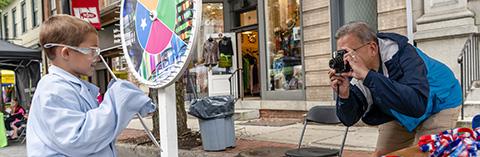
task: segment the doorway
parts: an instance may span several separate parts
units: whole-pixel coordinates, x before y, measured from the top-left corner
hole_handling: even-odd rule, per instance
[[[237,58],[238,63],[239,63],[238,67],[243,69],[240,76],[240,93],[242,97],[260,97],[261,93],[261,85],[260,76],[261,74],[259,48],[258,40],[259,42],[258,32],[259,31],[256,29],[237,32],[237,45],[238,49],[237,51],[239,54]]]

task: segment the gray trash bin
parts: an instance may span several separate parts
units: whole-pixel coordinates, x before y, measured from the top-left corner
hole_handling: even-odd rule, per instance
[[[219,151],[224,150],[228,147],[235,147],[235,131],[233,118],[234,108],[234,102],[232,96],[215,96],[213,97],[208,97],[192,101],[192,103],[189,110],[189,114],[199,118],[199,122],[201,137],[202,139],[203,149],[207,151]]]
[[[206,120],[199,119],[200,131],[202,140],[203,148],[204,150],[209,151],[219,151],[224,150],[228,147],[234,147],[235,145],[235,135],[233,118],[230,115],[230,117],[214,119]]]

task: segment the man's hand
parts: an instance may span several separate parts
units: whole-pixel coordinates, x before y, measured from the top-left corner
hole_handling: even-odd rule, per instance
[[[331,69],[330,69],[328,73],[329,74],[330,82],[332,89],[336,92],[337,92],[337,88],[339,85],[339,89],[340,91],[338,93],[340,98],[345,99],[347,99],[349,96],[349,88],[350,84],[347,77],[345,76],[340,76],[336,75],[335,70]]]
[[[344,62],[348,62],[350,65],[352,69],[352,71],[346,73],[342,73],[342,76],[355,78],[359,80],[364,80],[367,75],[369,71],[369,70],[366,65],[364,60],[359,56],[358,57],[357,52],[347,47],[343,47],[341,48],[347,50],[348,53],[344,55]]]

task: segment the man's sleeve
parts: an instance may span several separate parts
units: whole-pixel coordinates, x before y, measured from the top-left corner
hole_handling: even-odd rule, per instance
[[[419,117],[423,115],[426,109],[426,105],[428,100],[429,91],[426,66],[421,58],[413,47],[407,46],[406,50],[400,55],[398,65],[394,64],[394,68],[398,68],[400,71],[399,77],[394,80],[390,79],[379,73],[370,70],[364,80],[364,85],[369,88],[375,97],[374,98],[384,111],[392,109],[407,116],[415,117]]]
[[[350,98],[346,99],[339,98],[338,103],[337,105],[336,103],[337,112],[337,116],[343,124],[347,126],[351,126],[358,122],[364,114],[368,105],[367,101],[365,97],[359,89],[355,86],[351,85],[349,97]]]
[[[127,125],[135,113],[140,112],[150,112],[154,110],[154,106],[151,104],[151,100],[141,91],[133,85],[123,82],[117,82],[106,92],[104,101],[100,105],[100,107],[84,112],[80,111],[74,106],[79,106],[78,101],[75,97],[75,93],[71,91],[65,91],[63,95],[58,95],[50,94],[40,100],[41,114],[44,119],[40,121],[43,131],[36,130],[37,134],[46,141],[48,146],[67,156],[87,156],[90,154],[98,152],[109,146]]]

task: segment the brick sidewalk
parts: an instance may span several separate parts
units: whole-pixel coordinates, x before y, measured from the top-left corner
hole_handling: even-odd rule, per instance
[[[180,150],[180,152],[191,152],[187,153],[180,154],[180,156],[191,156],[186,154],[192,154],[195,156],[220,157],[233,157],[238,155],[239,153],[261,148],[266,148],[274,150],[274,151],[270,153],[273,156],[280,156],[277,154],[282,154],[285,150],[297,148],[295,144],[291,144],[275,142],[257,140],[237,138],[236,144],[236,148],[229,148],[225,151],[213,152],[209,152],[203,151],[201,146],[193,148],[189,150]],[[141,139],[140,141],[148,140],[144,131],[135,129],[126,129],[119,135],[118,140],[119,142],[123,141],[134,138]],[[360,157],[371,156],[373,152],[365,151],[360,151],[344,150],[344,157]],[[271,155],[267,155],[263,154],[258,156],[259,157],[269,156]],[[152,146],[153,151],[156,148]],[[255,155],[251,157],[256,157]]]

